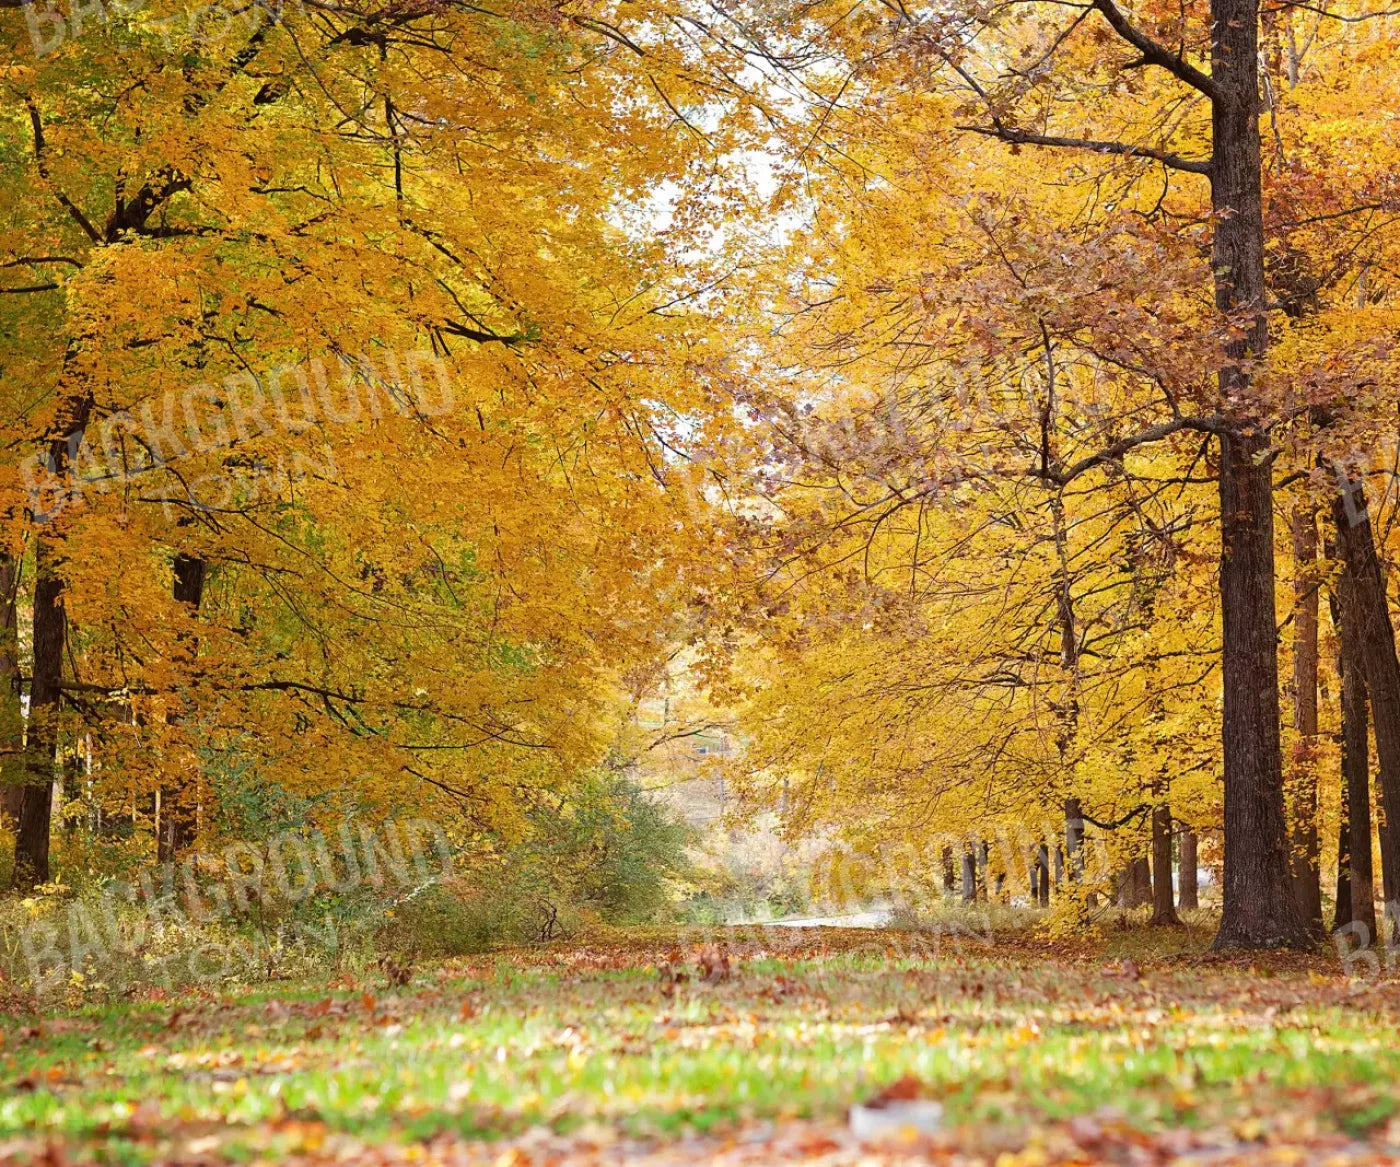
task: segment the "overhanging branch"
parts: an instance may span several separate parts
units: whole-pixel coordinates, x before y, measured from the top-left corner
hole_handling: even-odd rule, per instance
[[[1148,146],[1114,141],[1064,137],[1040,134],[1008,127],[995,121],[991,126],[959,125],[958,129],[996,138],[1015,145],[1031,145],[1060,148],[1080,149],[1096,153],[1145,158],[1160,162],[1168,167],[1190,173],[1210,175],[1212,169],[1210,161],[1186,158],[1176,153]]]
[[[1226,427],[1225,419],[1219,414],[1202,417],[1180,417],[1152,426],[1114,442],[1105,448],[1066,466],[1052,466],[1043,470],[1038,464],[1028,468],[1030,476],[1044,479],[1063,485],[1097,466],[1114,462],[1130,451],[1140,446],[1162,440],[1176,433],[1187,431],[1219,433]]]
[[[1142,54],[1142,63],[1160,67],[1213,100],[1219,96],[1219,91],[1212,78],[1185,61],[1179,53],[1174,53],[1133,26],[1122,11],[1110,0],[1093,0],[1093,7],[1102,14],[1118,36]]]

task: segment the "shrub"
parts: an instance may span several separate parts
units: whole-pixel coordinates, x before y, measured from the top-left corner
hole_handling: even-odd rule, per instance
[[[422,890],[394,908],[379,937],[381,947],[433,956],[468,954],[501,944],[547,941],[568,936],[593,923],[630,924],[664,921],[674,916],[676,893],[692,876],[687,850],[693,831],[627,777],[607,770],[591,773],[559,800],[541,805],[529,815],[530,832],[524,841],[465,858],[469,870],[440,885]]]

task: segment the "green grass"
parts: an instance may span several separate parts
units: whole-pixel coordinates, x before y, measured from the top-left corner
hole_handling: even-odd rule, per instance
[[[289,984],[168,1001],[94,1006],[47,1019],[9,1018],[4,1033],[0,1136],[58,1137],[76,1154],[139,1162],[187,1144],[233,1157],[344,1132],[365,1140],[422,1138],[441,1131],[461,1136],[508,1136],[540,1124],[561,1131],[602,1124],[639,1137],[729,1129],[756,1118],[831,1116],[900,1075],[914,1074],[945,1100],[953,1124],[1047,1123],[1111,1106],[1143,1129],[1308,1118],[1323,1127],[1363,1135],[1390,1118],[1400,1077],[1400,1044],[1393,1041],[1400,1001],[1392,985],[1351,982],[1301,958],[1260,970],[1196,960],[1145,967],[1141,980],[1107,971],[1099,954],[1048,955],[1028,945],[997,947],[965,941],[932,953],[913,937],[885,937],[893,952],[872,951],[870,934],[799,935],[749,928],[728,980],[702,983],[692,951],[682,953],[690,978],[669,989],[656,968],[674,954],[655,932],[603,949],[553,948],[421,968],[409,986]]]

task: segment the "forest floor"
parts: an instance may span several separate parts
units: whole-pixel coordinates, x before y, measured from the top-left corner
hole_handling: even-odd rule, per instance
[[[1191,944],[1170,958],[1149,959],[1145,943],[1079,944],[830,929],[751,928],[704,933],[623,932],[591,945],[567,943],[324,981],[212,989],[0,1019],[0,1162],[265,1163],[594,1163],[951,1162],[1024,1163],[1400,1163],[1400,979],[1344,976],[1335,956],[1210,957]],[[905,1088],[944,1103],[944,1128],[927,1139],[902,1130],[887,1144],[863,1147],[847,1129],[846,1109],[907,1076]]]

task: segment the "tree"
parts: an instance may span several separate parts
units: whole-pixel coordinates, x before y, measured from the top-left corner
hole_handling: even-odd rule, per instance
[[[1210,159],[1196,162],[1155,148],[1150,151],[1166,167],[1209,176],[1213,214],[1212,263],[1216,308],[1236,331],[1226,339],[1218,379],[1219,404],[1220,576],[1222,624],[1223,752],[1225,783],[1225,839],[1224,910],[1216,947],[1306,945],[1307,933],[1289,889],[1283,808],[1274,605],[1273,488],[1264,409],[1254,390],[1254,367],[1267,358],[1268,334],[1259,124],[1258,0],[1211,0],[1209,76],[1130,22],[1111,0],[1095,0],[1091,7],[1141,58],[1139,64],[1159,68],[1208,99],[1211,112]],[[1102,150],[1130,155],[1146,152],[1126,143],[1102,146],[1019,131],[997,117],[981,131],[1013,143]]]
[[[1163,441],[1179,459],[1184,434],[1216,443],[1225,844],[1225,907],[1219,946],[1307,945],[1309,929],[1294,903],[1283,788],[1275,608],[1274,475],[1290,429],[1317,401],[1351,394],[1386,362],[1326,298],[1331,289],[1381,264],[1352,257],[1383,253],[1390,238],[1380,221],[1326,227],[1340,196],[1344,223],[1378,205],[1365,191],[1386,181],[1364,153],[1330,137],[1335,89],[1306,85],[1308,73],[1373,86],[1370,58],[1320,35],[1306,45],[1286,39],[1293,12],[1269,14],[1269,37],[1261,42],[1259,5],[1229,0],[1205,9],[1142,5],[1131,13],[1099,0],[1079,6],[1028,4],[948,13],[891,5],[891,23],[824,20],[811,10],[758,48],[782,65],[808,58],[771,49],[809,36],[822,44],[821,66],[804,74],[815,107],[803,151],[828,146],[812,219],[827,256],[797,240],[791,279],[802,284],[785,341],[800,335],[831,378],[810,400],[856,395],[853,419],[887,396],[916,403],[909,415],[924,422],[931,367],[990,374],[1004,393],[1031,367],[1079,350],[1117,391],[1078,432],[1080,457],[1040,458],[1033,411],[984,426],[994,437],[974,471],[979,480],[1016,475],[1066,485],[1114,471],[1133,452]],[[887,522],[894,511],[929,505],[928,473],[893,482],[892,465],[912,458],[893,441],[849,510],[850,522]],[[1012,150],[1001,162],[958,139],[953,125]],[[966,474],[972,443],[955,440],[938,466]],[[1267,95],[1273,136],[1267,161],[1260,152],[1261,91]],[[979,398],[961,402],[961,413],[992,413]],[[1053,235],[1058,271],[1036,245]],[[1085,387],[1066,382],[1052,412]],[[1199,311],[1201,290],[1210,290],[1215,312]],[[1334,165],[1344,151],[1357,167]]]
[[[36,62],[24,13],[0,11],[5,41],[0,272],[24,282],[0,288],[8,348],[26,383],[4,495],[7,538],[36,561],[28,795],[20,829],[18,882],[44,879],[55,752],[90,731],[98,752],[93,798],[149,807],[166,792],[162,855],[189,845],[193,794],[204,830],[217,831],[240,778],[294,794],[310,816],[383,815],[436,799],[464,829],[524,830],[531,805],[599,758],[610,738],[618,675],[668,649],[692,592],[718,568],[701,447],[721,445],[730,421],[715,409],[709,329],[689,303],[721,273],[693,242],[745,209],[743,184],[714,161],[746,136],[751,108],[740,90],[702,89],[650,11],[560,18],[534,9],[412,5],[400,11],[248,8],[217,38],[161,19],[181,11],[161,4],[73,34]],[[639,230],[666,181],[694,175],[662,230]],[[706,133],[683,116],[705,102]]]
[[[1292,837],[1294,885],[1300,911],[1314,933],[1322,933],[1322,909],[1319,858],[1317,773],[1316,769],[1318,722],[1318,621],[1320,580],[1316,579],[1317,549],[1316,521],[1310,509],[1296,507],[1292,521],[1294,574],[1293,719],[1297,739],[1294,750],[1292,783]]]
[[[1339,670],[1341,679],[1342,795],[1342,834],[1338,849],[1339,887],[1345,889],[1346,901],[1338,891],[1336,928],[1353,923],[1365,928],[1368,939],[1377,936],[1372,865],[1373,852],[1370,805],[1370,761],[1366,682],[1358,638],[1361,628],[1350,564],[1345,564],[1333,595],[1333,618],[1340,634]]]

